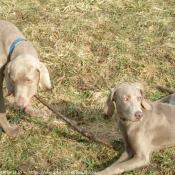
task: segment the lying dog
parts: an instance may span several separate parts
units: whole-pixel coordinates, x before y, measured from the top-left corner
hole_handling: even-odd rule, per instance
[[[6,118],[6,111],[3,98],[3,78],[5,73],[5,78],[7,90],[8,95],[14,94],[14,99],[15,105],[21,108],[25,108],[28,113],[32,115],[39,115],[39,111],[31,107],[30,104],[32,98],[37,92],[37,84],[43,90],[51,89],[50,77],[48,71],[46,67],[43,63],[38,60],[38,55],[36,50],[30,42],[25,39],[25,38],[18,28],[8,21],[0,20],[0,124],[3,129],[9,136],[13,137],[21,134],[24,132],[20,128],[11,126]]]
[[[114,175],[118,174],[138,168],[149,164],[151,155],[153,151],[168,147],[175,145],[175,130],[174,132],[175,124],[175,106],[170,104],[155,102],[151,102],[144,99],[143,90],[142,86],[137,84],[131,83],[122,83],[112,91],[108,97],[104,109],[105,113],[109,118],[113,115],[115,108],[114,103],[115,101],[117,113],[119,118],[119,126],[125,145],[125,150],[121,157],[113,164],[104,170],[96,173],[98,175]]]

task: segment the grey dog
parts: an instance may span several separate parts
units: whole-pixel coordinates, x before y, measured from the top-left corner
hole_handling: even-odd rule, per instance
[[[28,113],[32,115],[38,115],[40,114],[39,110],[31,107],[30,103],[33,97],[37,92],[37,86],[39,85],[42,91],[43,90],[51,89],[51,84],[49,75],[48,71],[46,67],[43,63],[38,60],[38,55],[36,50],[31,43],[27,40],[25,38],[19,29],[14,25],[10,22],[4,20],[0,20],[0,124],[3,129],[9,136],[14,137],[23,133],[23,132],[19,127],[15,127],[10,125],[6,118],[6,110],[3,97],[3,80],[5,74],[5,78],[7,90],[7,95],[14,94],[14,99],[15,105],[21,108],[25,108]]]
[[[114,175],[118,174],[138,168],[149,164],[151,155],[153,151],[161,149],[166,147],[175,146],[175,107],[174,105],[158,102],[152,102],[144,99],[144,93],[143,88],[141,85],[133,83],[122,83],[111,91],[106,101],[104,109],[106,115],[110,118],[113,114],[115,109],[114,103],[116,106],[117,114],[119,118],[118,122],[122,137],[124,141],[125,145],[125,150],[121,157],[114,163],[110,166],[104,170],[96,173],[98,175]]]

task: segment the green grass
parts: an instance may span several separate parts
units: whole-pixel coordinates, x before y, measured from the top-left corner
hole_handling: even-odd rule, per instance
[[[152,1],[138,0],[59,0],[33,0],[29,1],[17,0],[4,0],[0,2],[0,13],[1,19],[5,19],[14,23],[35,46],[39,54],[40,60],[46,64],[49,70],[53,87],[51,91],[42,93],[39,89],[39,94],[52,104],[66,116],[75,120],[89,130],[111,141],[120,139],[121,138],[115,117],[110,120],[104,119],[102,109],[105,100],[110,89],[119,83],[127,81],[134,82],[139,82],[144,85],[146,97],[152,100],[158,99],[164,95],[156,90],[156,85],[165,85],[171,87],[175,87],[175,25],[174,21],[175,13],[175,4],[174,0],[156,0]],[[60,120],[58,120],[52,112],[48,116],[40,119],[33,117],[26,116],[17,124],[25,130],[25,134],[16,138],[8,138],[5,133],[1,136],[0,143],[0,171],[7,171],[15,173],[22,172],[29,174],[33,174],[36,172],[58,172],[65,171],[74,174],[86,173],[97,170],[101,170],[108,166],[120,156],[123,150],[123,145],[122,141],[116,142],[118,150],[116,151],[111,150],[102,145],[97,144],[84,138]],[[123,174],[130,175],[172,175],[175,171],[174,147],[154,153],[149,166],[130,172]],[[8,114],[9,119],[16,117],[20,112],[14,109],[7,100]],[[41,108],[45,108],[35,100],[33,104]]]

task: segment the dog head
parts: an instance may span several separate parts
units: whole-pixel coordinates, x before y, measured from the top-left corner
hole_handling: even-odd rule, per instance
[[[51,84],[49,74],[47,69],[45,65],[41,62],[32,56],[28,54],[22,54],[10,61],[6,66],[4,71],[6,84],[7,90],[7,95],[11,95],[12,94],[14,95],[14,99],[16,106],[24,108],[25,107],[29,104],[32,98],[37,92],[37,85],[38,87],[38,84],[42,91],[49,89],[51,89]]]
[[[144,109],[149,110],[151,109],[151,106],[145,101],[144,96],[144,91],[142,85],[133,83],[129,83],[125,82],[127,83],[123,83],[118,86],[111,91],[107,99],[104,107],[104,111],[107,116],[110,117],[113,115],[115,108],[114,103],[115,101],[117,111],[120,116],[121,117],[126,120],[135,121],[141,120],[143,115],[142,108],[146,108]]]

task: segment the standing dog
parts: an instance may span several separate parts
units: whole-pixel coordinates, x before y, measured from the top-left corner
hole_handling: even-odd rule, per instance
[[[14,94],[14,99],[15,105],[21,108],[25,108],[28,113],[32,115],[38,115],[40,114],[39,110],[32,108],[30,105],[32,98],[37,92],[37,84],[43,90],[51,89],[50,77],[48,71],[46,67],[43,63],[38,60],[38,55],[36,50],[30,42],[25,39],[25,38],[18,28],[8,21],[0,20],[0,124],[3,129],[9,136],[14,137],[23,133],[23,132],[20,128],[11,126],[6,118],[6,111],[3,96],[3,78],[5,73],[5,78],[7,90],[8,95]]]
[[[168,147],[175,145],[175,107],[174,105],[157,102],[151,102],[144,99],[142,86],[137,84],[131,83],[122,83],[111,92],[106,101],[104,109],[106,115],[110,118],[113,114],[115,109],[114,103],[116,104],[116,108],[119,119],[119,126],[125,145],[125,150],[121,157],[113,164],[104,170],[95,174],[99,175],[114,175],[118,174],[138,168],[149,164],[151,155],[153,151]]]

